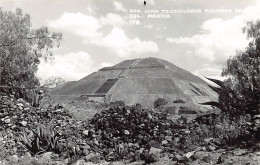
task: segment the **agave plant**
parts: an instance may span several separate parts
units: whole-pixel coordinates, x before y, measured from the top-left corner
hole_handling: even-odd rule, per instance
[[[40,146],[39,142],[39,138],[37,137],[36,137],[32,140],[30,139],[24,129],[23,129],[22,133],[20,135],[21,140],[25,147],[30,153],[34,155],[36,154],[44,151]]]
[[[235,89],[234,91],[231,87],[230,81],[228,80],[226,80],[223,82],[219,80],[205,77],[206,78],[211,81],[218,85],[218,87],[212,86],[213,85],[208,85],[210,88],[219,94],[219,98],[218,101],[212,101],[201,103],[200,104],[204,105],[208,105],[219,108],[222,112],[230,114],[234,116],[241,114],[240,110],[242,106],[243,107],[244,107],[243,100],[242,102],[240,96],[236,94]]]
[[[48,127],[44,127],[44,125],[40,123],[39,123],[37,128],[37,132],[35,132],[36,135],[39,139],[46,147],[47,150],[50,151],[55,151],[57,148],[57,146],[59,138],[59,134],[54,130],[53,121],[52,119],[51,122],[46,126]]]
[[[224,87],[224,83],[222,81],[215,79],[204,77],[207,79],[218,85],[220,87],[211,86],[213,85],[208,85],[211,89],[220,95],[221,92],[223,87]],[[208,105],[218,108],[220,108],[220,103],[216,101],[208,101],[210,102],[199,103],[202,105]]]
[[[34,136],[32,141],[25,132],[23,129],[23,131],[20,137],[21,137],[23,143],[28,150],[33,154],[35,154],[43,152],[52,151],[56,153],[59,152],[58,145],[59,138],[59,134],[54,130],[53,121],[52,119],[51,121],[46,127],[41,123],[38,124],[37,129],[36,131],[33,131]]]
[[[123,144],[115,144],[114,151],[116,155],[115,156],[115,160],[120,160],[124,159],[128,152],[127,146]]]

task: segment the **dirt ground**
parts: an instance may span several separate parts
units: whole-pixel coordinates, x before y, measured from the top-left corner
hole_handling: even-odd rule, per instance
[[[160,159],[160,161],[153,163],[150,164],[153,165],[211,165],[215,164],[226,165],[259,165],[260,163],[260,151],[255,151],[253,152],[249,150],[245,149],[240,149],[239,148],[229,151],[222,149],[210,152],[204,151],[199,151],[194,153],[194,157],[196,157],[196,160],[192,160],[188,162],[184,163],[179,163],[181,162],[174,161],[167,156],[164,157]],[[124,164],[129,165],[142,165],[146,164],[142,161],[138,162],[127,162],[120,161],[116,162],[102,162],[97,164],[100,165],[120,165]],[[94,165],[94,163],[90,162],[86,163],[85,161],[84,165]],[[74,165],[80,165],[81,161],[80,160]]]

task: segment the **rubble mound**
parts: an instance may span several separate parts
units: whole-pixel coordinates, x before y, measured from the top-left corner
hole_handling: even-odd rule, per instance
[[[123,102],[118,102],[110,106],[109,110],[103,110],[94,115],[94,117],[87,121],[78,120],[66,109],[61,106],[52,106],[42,109],[30,106],[27,102],[22,99],[16,99],[11,95],[1,94],[0,99],[0,142],[1,150],[0,155],[1,159],[17,160],[32,160],[37,162],[44,161],[46,156],[51,161],[61,161],[65,164],[71,164],[79,160],[85,162],[91,162],[98,163],[104,160],[109,161],[120,161],[124,160],[133,161],[143,161],[147,163],[156,162],[166,155],[172,161],[179,163],[185,163],[192,162],[195,158],[196,153],[202,151],[215,151],[221,147],[225,147],[230,145],[235,146],[239,141],[240,145],[246,144],[250,141],[256,144],[254,136],[258,138],[257,133],[259,133],[259,116],[249,117],[251,116],[242,116],[235,121],[229,120],[226,116],[216,115],[201,116],[195,120],[188,120],[184,116],[175,121],[171,120],[169,114],[162,112],[157,112],[142,108],[140,104],[130,107],[124,106]],[[207,156],[204,160],[208,161]]]
[[[59,140],[59,145],[55,150],[49,150],[59,154],[64,151],[68,149],[62,145],[66,145],[61,141],[65,141],[72,146],[76,146],[76,141],[80,138],[80,129],[86,122],[79,121],[75,120],[74,116],[66,109],[60,106],[51,106],[47,108],[43,109],[38,108],[30,106],[28,102],[23,99],[17,99],[12,95],[1,94],[0,99],[0,135],[3,137],[0,142],[7,151],[6,156],[16,154],[14,155],[23,156],[27,151],[31,155],[37,154],[27,149],[26,145],[23,141],[24,136],[28,138],[28,143],[32,144],[36,137],[39,126],[40,125],[46,128],[51,122],[54,131]],[[48,148],[44,148],[45,152],[49,151]]]

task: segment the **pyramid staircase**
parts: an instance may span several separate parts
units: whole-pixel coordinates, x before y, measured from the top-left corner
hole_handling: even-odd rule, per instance
[[[135,65],[139,63],[138,62],[142,59],[140,58],[141,59],[137,59],[135,62],[128,66],[129,67],[123,70],[121,71],[123,72],[119,73],[120,74],[116,77],[119,78],[126,78],[130,73]]]
[[[118,80],[119,79],[108,79],[95,93],[95,95],[102,95],[107,93],[114,85]]]

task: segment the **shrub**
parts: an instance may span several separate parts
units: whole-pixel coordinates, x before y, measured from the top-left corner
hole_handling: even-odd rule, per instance
[[[138,103],[135,105],[136,110],[137,110],[141,111],[142,109],[142,105]]]
[[[178,100],[173,100],[173,103],[187,103],[185,101],[181,99],[176,99]]]
[[[124,107],[125,106],[125,102],[123,101],[117,101],[116,100],[115,105],[118,106]]]
[[[161,98],[158,98],[158,99],[154,101],[154,107],[157,108],[163,105],[166,105],[168,103],[165,99]]]
[[[250,125],[248,125],[250,119],[251,118],[246,115],[242,115],[235,117],[235,118],[230,115],[224,113],[217,115],[213,114],[205,116],[200,117],[196,119],[199,125],[195,128],[193,128],[197,130],[196,132],[198,136],[199,134],[200,140],[206,138],[214,138],[214,142],[219,146],[229,146],[240,145],[238,146],[245,145],[250,145],[254,144],[256,139],[254,134],[253,133],[249,131]],[[193,141],[194,144],[197,141]]]

